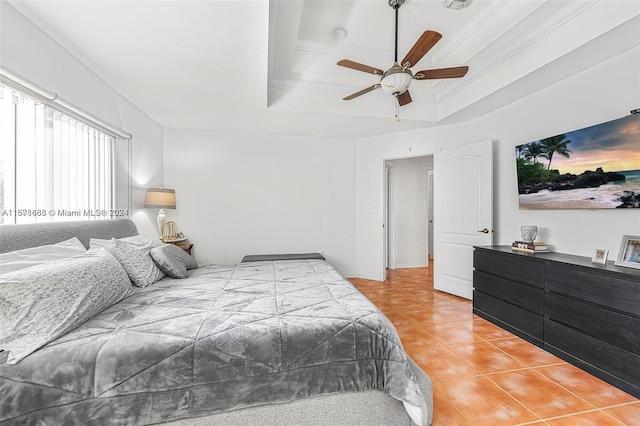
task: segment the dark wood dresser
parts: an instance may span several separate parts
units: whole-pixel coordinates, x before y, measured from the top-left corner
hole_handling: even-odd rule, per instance
[[[592,263],[591,258],[555,253],[531,254],[511,251],[510,246],[474,247],[474,277],[473,310],[475,314],[527,340],[627,392],[640,398],[640,270],[614,266],[613,262],[602,265]]]

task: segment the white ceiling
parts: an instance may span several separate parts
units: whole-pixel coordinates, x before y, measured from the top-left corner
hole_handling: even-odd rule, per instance
[[[67,1],[8,1],[137,106],[165,127],[211,129],[358,138],[474,119],[640,44],[640,1],[629,0],[471,0],[463,11],[444,8],[441,0],[408,0],[399,10],[399,57],[403,57],[425,29],[440,31],[443,38],[412,70],[468,65],[471,69],[463,79],[414,81],[410,90],[414,102],[400,109],[401,122],[394,120],[395,99],[378,90],[346,102],[341,98],[378,82],[377,76],[337,66],[336,61],[346,58],[385,70],[393,64],[394,32],[394,12],[384,0],[334,1],[330,0],[126,1],[103,0]],[[337,41],[332,34],[338,28],[346,30],[346,37]]]

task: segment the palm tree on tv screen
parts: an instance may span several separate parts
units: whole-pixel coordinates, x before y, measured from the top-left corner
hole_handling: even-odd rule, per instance
[[[540,140],[540,146],[543,152],[545,157],[549,159],[548,169],[549,171],[552,161],[553,155],[556,153],[566,158],[570,157],[571,150],[568,149],[567,145],[573,142],[570,140],[566,139],[566,135],[562,134]]]

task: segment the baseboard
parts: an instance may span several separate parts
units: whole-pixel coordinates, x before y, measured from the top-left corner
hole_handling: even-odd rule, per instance
[[[422,267],[426,267],[428,263],[424,262],[419,262],[421,263],[399,263],[394,266],[397,266],[393,269],[415,268]]]
[[[369,280],[376,281],[381,281],[380,277],[378,276],[367,274],[359,274],[357,273],[355,274],[346,278],[356,278]]]

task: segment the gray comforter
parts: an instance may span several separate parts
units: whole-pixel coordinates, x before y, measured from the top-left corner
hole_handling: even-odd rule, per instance
[[[379,389],[419,411],[427,418],[427,406],[412,373],[395,329],[381,312],[326,262],[317,260],[242,263],[235,266],[211,266],[192,271],[186,280],[166,279],[144,288],[14,365],[0,365],[0,424],[145,424],[212,414],[218,412],[330,393]]]

